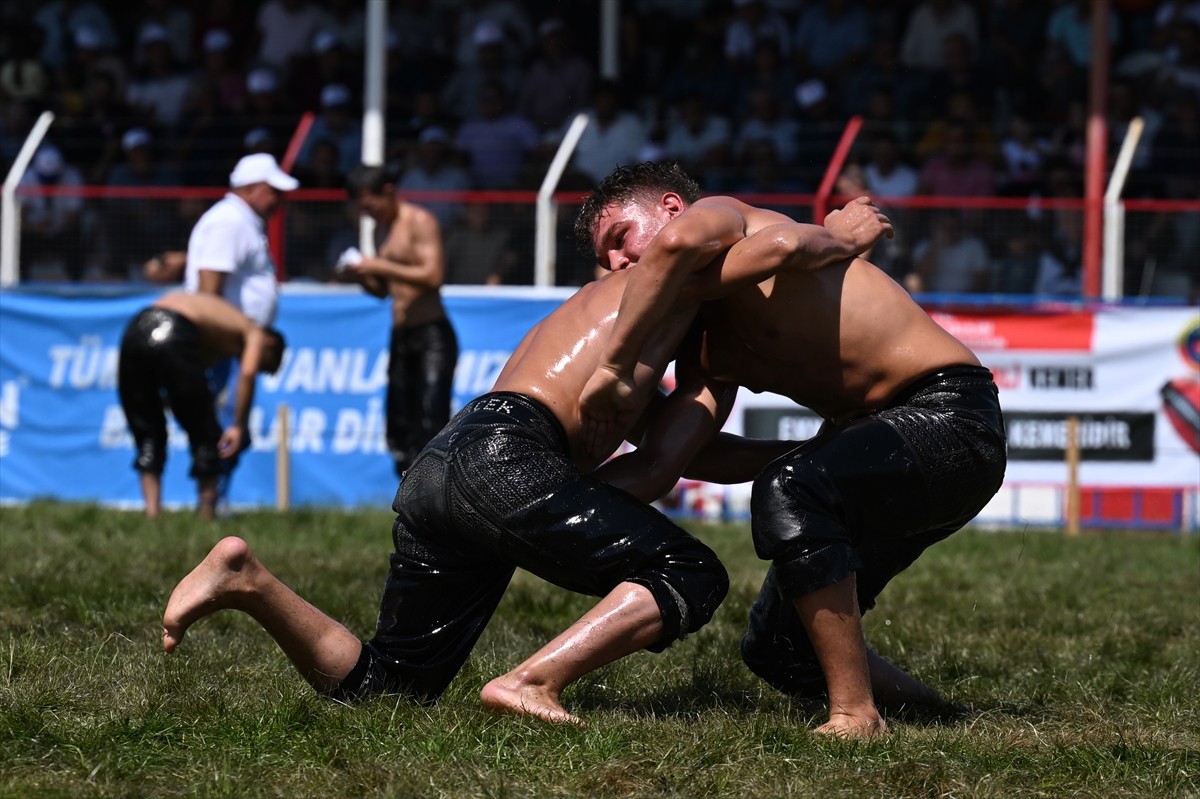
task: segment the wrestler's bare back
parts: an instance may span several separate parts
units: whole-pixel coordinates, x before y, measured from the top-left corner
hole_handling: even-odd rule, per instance
[[[718,302],[706,304],[701,311],[706,338],[701,356],[703,368],[717,379],[734,382],[756,392],[766,391],[783,395],[828,419],[843,420],[883,408],[900,389],[920,376],[947,365],[979,365],[979,361],[969,349],[935,323],[906,291],[880,270],[864,260],[856,259],[813,271],[790,271],[740,290]]]
[[[493,391],[519,392],[537,399],[551,410],[563,426],[570,441],[575,461],[583,471],[589,471],[604,461],[584,455],[580,401],[583,388],[596,369],[615,320],[629,271],[609,273],[582,287],[552,313],[529,331],[512,355],[493,386]],[[682,302],[662,322],[655,337],[646,348],[635,370],[639,389],[644,395],[636,405],[643,409],[655,391],[664,372],[695,316],[696,305]],[[609,454],[616,450],[635,421],[635,416],[613,432],[612,440],[603,444]]]

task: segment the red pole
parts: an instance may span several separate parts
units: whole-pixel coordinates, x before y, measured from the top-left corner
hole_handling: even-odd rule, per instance
[[[286,280],[284,232],[284,225],[286,214],[286,204],[281,204],[268,222],[268,239],[272,258],[275,264],[277,280],[282,281]],[[283,171],[290,173],[304,142],[315,119],[314,113],[310,111],[302,116],[293,134],[280,164]]]
[[[1098,299],[1101,294],[1102,239],[1103,235],[1103,199],[1107,169],[1107,82],[1110,62],[1109,19],[1110,0],[1092,0],[1092,40],[1088,122],[1086,144],[1084,239],[1083,244],[1083,294],[1086,299]]]
[[[857,115],[850,118],[844,130],[827,167],[813,202],[813,220],[815,224],[822,224],[828,208],[829,202],[838,176],[841,172],[850,150],[863,124],[863,118]]]

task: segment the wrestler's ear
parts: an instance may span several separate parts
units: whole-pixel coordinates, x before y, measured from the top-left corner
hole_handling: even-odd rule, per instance
[[[661,209],[667,214],[668,218],[672,219],[680,214],[686,209],[687,205],[681,196],[674,192],[666,192],[661,197],[659,203]]]

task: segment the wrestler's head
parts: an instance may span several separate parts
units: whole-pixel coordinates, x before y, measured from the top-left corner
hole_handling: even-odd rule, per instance
[[[353,169],[347,176],[346,181],[347,192],[349,199],[358,203],[361,213],[371,218],[378,224],[390,225],[397,215],[399,201],[396,191],[394,177],[389,167],[362,164]]]
[[[598,265],[605,270],[618,271],[636,263],[649,243],[664,225],[698,199],[700,195],[699,185],[676,163],[643,162],[619,167],[607,176],[585,201],[576,218],[574,233],[581,252],[596,259]]]
[[[286,344],[283,334],[278,330],[272,327],[263,328],[264,336],[264,344],[258,371],[269,374],[275,374],[280,367]]]

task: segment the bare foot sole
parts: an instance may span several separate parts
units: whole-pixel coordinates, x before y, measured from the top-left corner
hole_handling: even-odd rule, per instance
[[[882,718],[872,719],[835,715],[827,722],[814,730],[815,733],[846,739],[867,739],[886,735],[888,731],[886,724]]]
[[[183,638],[188,628],[196,621],[214,612],[231,606],[233,598],[249,583],[248,568],[257,564],[246,542],[236,537],[227,537],[218,542],[202,562],[177,584],[168,601],[163,620],[163,647],[166,652],[173,652]]]
[[[557,701],[544,691],[530,686],[516,686],[506,683],[502,676],[491,681],[482,690],[480,696],[484,707],[496,713],[534,716],[550,723],[585,725],[584,721],[568,713]]]

